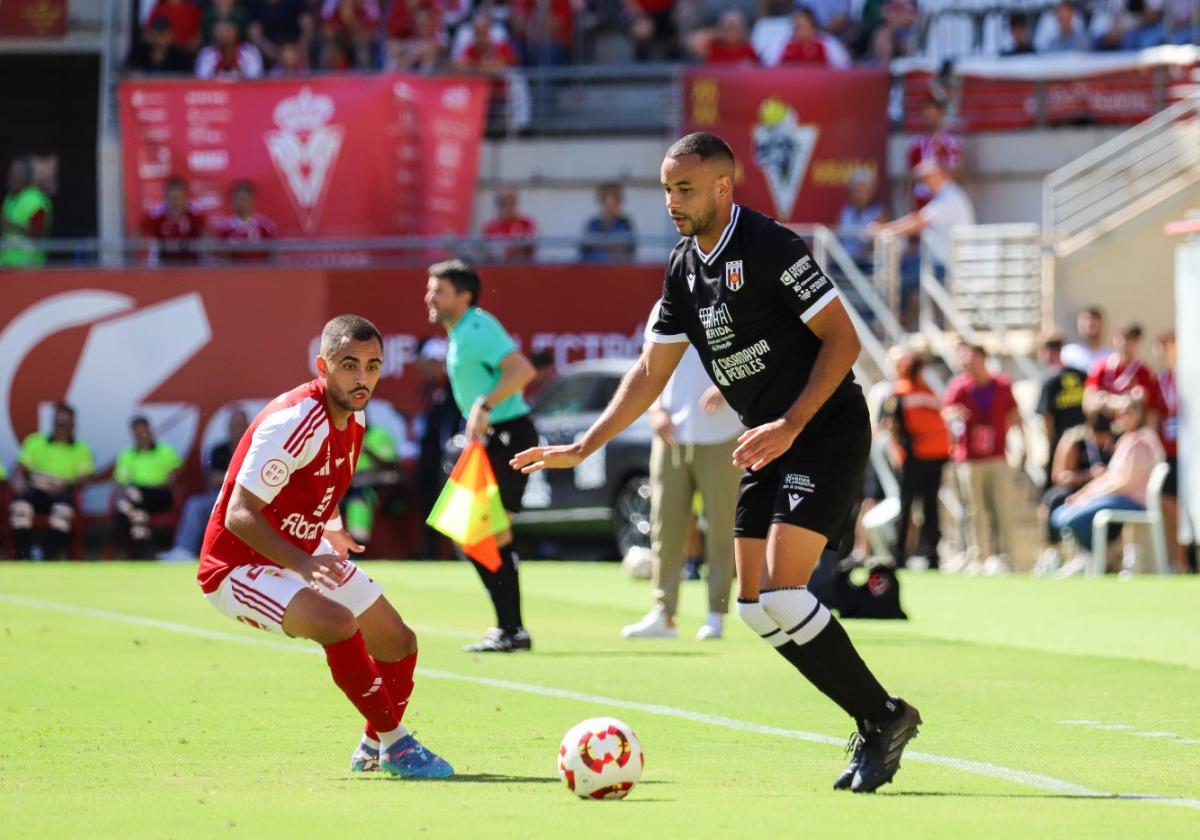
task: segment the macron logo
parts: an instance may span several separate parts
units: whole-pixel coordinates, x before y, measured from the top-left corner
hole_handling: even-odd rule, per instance
[[[794,511],[805,498],[799,494],[792,493],[788,495],[790,510]]]

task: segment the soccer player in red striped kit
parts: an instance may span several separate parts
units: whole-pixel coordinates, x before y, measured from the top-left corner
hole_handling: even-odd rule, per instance
[[[417,651],[415,635],[384,596],[381,587],[347,558],[349,550],[363,551],[344,529],[338,512],[361,450],[367,403],[378,381],[382,364],[382,337],[370,320],[343,314],[325,324],[316,364],[318,378],[275,398],[255,419],[238,444],[207,529],[201,551],[198,579],[206,598],[223,614],[258,629],[314,640],[323,646],[334,682],[367,721],[365,735],[352,758],[351,771],[381,770],[407,778],[443,778],[453,774],[453,767],[412,738],[401,722],[412,690]]]

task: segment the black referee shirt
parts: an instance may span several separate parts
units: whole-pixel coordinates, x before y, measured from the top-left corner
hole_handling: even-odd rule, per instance
[[[778,419],[791,407],[807,383],[822,342],[808,327],[806,323],[839,295],[799,236],[762,214],[734,204],[731,219],[711,253],[703,253],[694,238],[684,238],[670,254],[658,316],[648,332],[652,340],[660,343],[689,342],[695,347],[714,382],[748,428]],[[846,399],[862,399],[861,391],[850,373],[819,412],[820,415]]]

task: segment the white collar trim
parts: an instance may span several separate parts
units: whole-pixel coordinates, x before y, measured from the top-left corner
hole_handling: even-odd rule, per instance
[[[696,238],[691,238],[702,263],[710,266],[721,252],[731,237],[740,216],[740,205],[733,204],[731,218],[711,252],[707,254],[702,250]]]

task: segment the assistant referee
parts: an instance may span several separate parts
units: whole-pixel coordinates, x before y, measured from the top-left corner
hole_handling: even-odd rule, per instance
[[[537,444],[538,436],[521,391],[534,378],[535,369],[497,319],[478,307],[481,288],[480,276],[471,265],[461,260],[449,260],[430,266],[425,300],[430,322],[439,324],[448,331],[447,373],[456,404],[466,419],[466,435],[470,440],[483,441],[499,486],[501,501],[510,515],[519,511],[527,476],[505,466],[515,453]],[[522,620],[517,557],[509,529],[496,536],[502,567],[494,573],[472,560],[495,607],[496,625],[479,642],[463,647],[467,652],[507,652],[532,650],[532,642]]]
[[[806,587],[824,546],[838,544],[861,486],[870,447],[870,426],[865,400],[850,371],[860,351],[857,335],[835,287],[797,235],[766,216],[733,203],[734,156],[727,144],[716,135],[694,132],[670,147],[660,169],[667,210],[682,238],[670,256],[656,322],[640,359],[625,377],[606,410],[576,444],[523,451],[511,463],[524,471],[573,467],[645,412],[668,380],[690,342],[710,376],[746,426],[732,459],[743,470],[734,523],[739,616],[817,687],[857,721],[854,757],[833,786],[868,793],[893,779],[902,751],[921,721],[917,709],[886,692],[858,654],[842,626]]]

